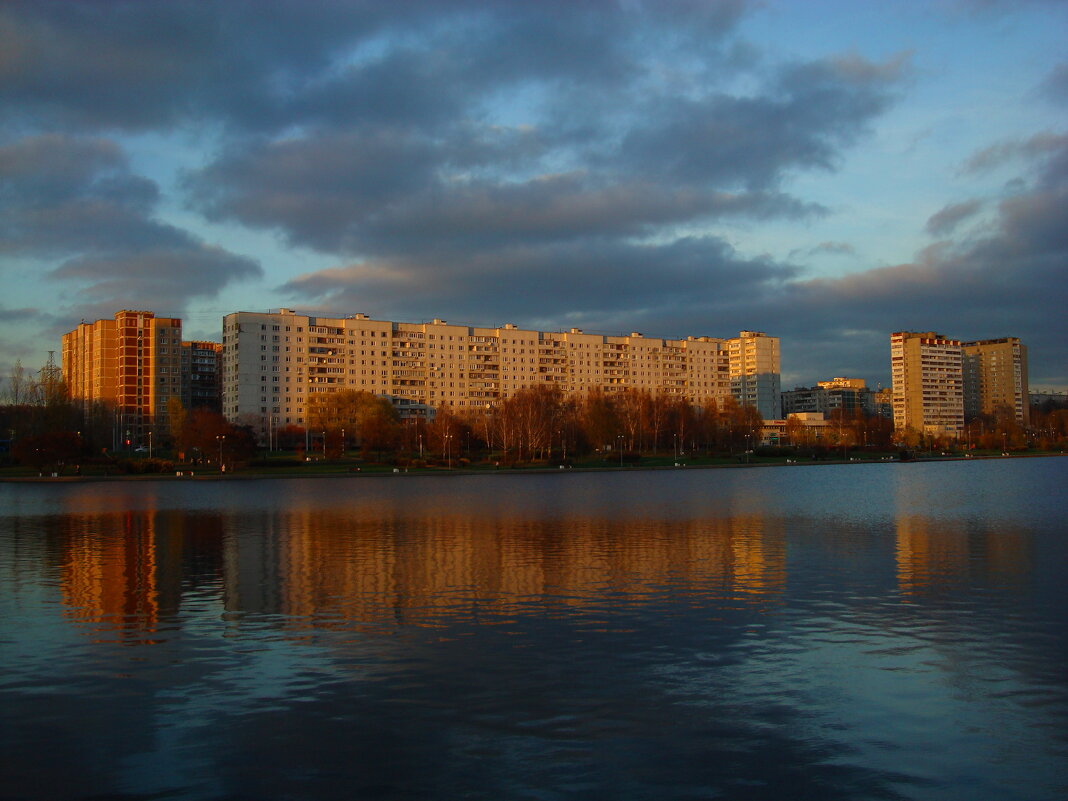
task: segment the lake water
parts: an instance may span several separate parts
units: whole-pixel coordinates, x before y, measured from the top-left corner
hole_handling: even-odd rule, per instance
[[[0,798],[5,799],[812,799],[1064,799],[1068,785],[1068,458],[579,474],[0,485]]]

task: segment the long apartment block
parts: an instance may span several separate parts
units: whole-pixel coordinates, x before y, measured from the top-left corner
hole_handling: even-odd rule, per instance
[[[355,388],[390,398],[402,415],[417,416],[443,406],[458,413],[483,409],[527,386],[553,386],[574,395],[597,388],[609,393],[637,389],[668,393],[696,404],[731,397],[756,406],[766,418],[779,415],[779,338],[748,330],[729,340],[703,336],[675,340],[646,337],[636,331],[626,336],[589,335],[576,327],[563,333],[529,330],[510,325],[483,328],[451,324],[439,319],[421,324],[376,320],[364,314],[328,318],[299,314],[285,308],[272,312],[235,312],[223,319],[222,404],[226,417],[266,430],[269,426],[305,425],[308,399],[320,394]]]

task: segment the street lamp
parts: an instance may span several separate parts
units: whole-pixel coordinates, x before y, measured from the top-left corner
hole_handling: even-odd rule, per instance
[[[341,454],[343,458],[346,450],[346,431],[344,427],[341,430],[342,434],[341,445]]]
[[[323,454],[325,460],[327,453],[327,443],[326,434],[325,430],[322,431],[323,445]]]
[[[679,457],[678,446],[678,434],[674,432],[673,437],[674,453],[675,461],[677,462]]]
[[[617,435],[617,442],[619,453],[619,457],[620,469],[623,465],[623,443],[624,437],[621,433],[621,435]]]
[[[224,443],[226,438],[225,435],[217,435],[216,439],[219,443],[219,458],[220,472],[225,472],[225,468],[223,458],[223,449]]]
[[[446,434],[444,439],[447,453],[447,468],[451,470],[451,440],[454,436],[450,434]]]

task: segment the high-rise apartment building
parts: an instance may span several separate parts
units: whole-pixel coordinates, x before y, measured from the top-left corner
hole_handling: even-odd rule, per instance
[[[779,418],[781,411],[780,342],[778,337],[769,337],[763,332],[741,331],[739,337],[729,340],[731,388],[733,396],[741,405],[751,405],[757,408],[765,419]]]
[[[751,331],[729,340],[702,336],[676,340],[651,338],[635,332],[627,336],[593,335],[574,328],[564,333],[521,329],[513,325],[483,328],[449,324],[441,319],[422,324],[373,320],[363,313],[340,318],[314,317],[282,309],[269,313],[237,312],[224,317],[222,374],[223,412],[228,418],[255,425],[265,434],[271,426],[305,425],[308,399],[318,394],[354,388],[390,398],[402,415],[422,415],[441,405],[458,412],[483,409],[527,386],[546,385],[581,394],[595,388],[611,393],[633,388],[671,394],[697,403],[734,396],[758,407],[766,417],[778,416],[779,340]]]
[[[962,349],[960,341],[946,338],[934,332],[895,332],[890,337],[893,396],[893,416],[895,429],[902,432],[909,428],[919,433],[957,436],[962,429],[964,423]]]
[[[221,343],[206,341],[184,341],[182,345],[182,358],[183,390],[182,401],[185,408],[203,407],[217,412],[221,411],[221,363],[222,347]]]
[[[1018,423],[1026,426],[1029,422],[1029,399],[1027,349],[1016,336],[962,343],[964,382],[964,414],[966,421],[983,414],[992,415],[1000,408],[1011,409]]]
[[[220,377],[221,343],[182,340],[182,320],[178,318],[160,318],[150,311],[123,310],[115,314],[114,319],[81,324],[63,337],[62,374],[71,397],[87,403],[101,401],[114,409],[115,446],[120,446],[126,438],[137,444],[146,444],[149,432],[161,433],[167,430],[169,401],[177,399],[187,408],[200,406],[220,410]]]
[[[101,401],[113,405],[117,418],[117,429],[124,438],[141,443],[149,432],[166,425],[168,401],[173,397],[181,398],[183,389],[182,372],[182,320],[175,318],[157,318],[153,312],[123,310],[116,313],[113,319],[81,324],[62,338],[63,377],[72,398],[86,402]]]

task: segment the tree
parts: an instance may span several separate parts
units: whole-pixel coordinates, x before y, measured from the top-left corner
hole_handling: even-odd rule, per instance
[[[616,434],[620,432],[621,426],[615,405],[611,398],[600,389],[591,389],[579,411],[579,422],[586,439],[591,445],[598,448],[603,447],[614,441]]]
[[[14,456],[17,462],[42,470],[48,467],[57,467],[64,464],[76,461],[81,451],[81,441],[75,432],[58,430],[20,439],[15,445]]]
[[[177,446],[182,441],[182,433],[186,420],[187,412],[180,400],[177,396],[171,396],[168,400],[167,404],[168,426],[168,432],[173,443]],[[178,458],[182,458],[181,453]]]
[[[399,437],[399,416],[389,399],[365,391],[343,390],[335,393],[324,393],[312,397],[308,411],[312,431],[328,431],[327,446],[329,451],[332,442],[337,441],[337,454],[342,450],[342,431],[346,441],[357,440],[365,456],[372,451],[382,452],[395,446]]]

